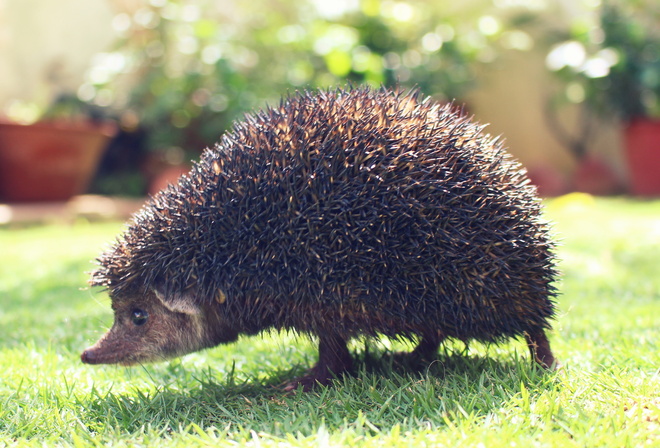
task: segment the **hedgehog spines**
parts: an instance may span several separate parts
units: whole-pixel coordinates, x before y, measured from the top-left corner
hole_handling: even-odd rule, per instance
[[[519,164],[506,154],[500,141],[483,133],[483,128],[453,112],[451,106],[437,106],[414,90],[406,93],[359,88],[298,94],[285,98],[279,105],[248,116],[223,137],[180,182],[153,197],[120,242],[100,259],[100,267],[91,281],[118,291],[134,286],[181,291],[194,289],[194,301],[211,302],[222,290],[226,312],[253,325],[259,319],[277,328],[298,328],[313,333],[329,315],[345,334],[373,333],[418,334],[434,322],[442,325],[449,337],[496,340],[546,326],[554,313],[552,282],[556,275],[547,229],[540,222],[538,201]]]

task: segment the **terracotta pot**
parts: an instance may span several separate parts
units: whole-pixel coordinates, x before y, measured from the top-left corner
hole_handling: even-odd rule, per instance
[[[580,161],[574,174],[574,187],[575,191],[584,192],[589,194],[602,196],[620,194],[623,189],[615,173],[607,164],[597,157],[592,155],[587,155],[584,159]]]
[[[170,184],[176,184],[181,176],[190,172],[191,166],[186,164],[180,165],[173,165],[163,169],[153,176],[149,184],[148,191],[149,195],[154,195],[166,187]]]
[[[563,175],[557,170],[549,166],[543,166],[539,165],[529,169],[528,172],[528,176],[530,180],[537,188],[539,195],[543,197],[553,197],[562,195],[568,192],[568,187],[567,182]]]
[[[660,196],[660,120],[654,120],[646,118],[639,118],[630,122],[625,130],[625,140],[630,176],[630,192],[635,195],[646,196]]]
[[[40,123],[25,125],[0,121],[0,202],[64,201],[74,196],[85,192],[96,170],[102,154],[109,140],[116,132],[115,126],[111,124],[98,125],[90,123]]]

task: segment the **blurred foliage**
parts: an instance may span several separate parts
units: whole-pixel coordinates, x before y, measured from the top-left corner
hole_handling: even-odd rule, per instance
[[[416,2],[365,0],[326,2],[319,0],[256,0],[249,2],[198,0],[151,0],[135,11],[116,15],[113,25],[122,37],[114,52],[99,55],[79,93],[81,98],[101,106],[112,106],[122,111],[122,120],[133,126],[138,124],[147,131],[147,148],[161,150],[173,147],[196,151],[213,144],[235,119],[247,110],[278,102],[280,97],[297,89],[335,86],[346,83],[409,87],[415,86],[439,100],[460,99],[474,83],[477,65],[494,61],[502,48],[523,50],[531,48],[531,39],[522,31],[508,28],[501,16],[505,11],[488,0],[458,4],[447,0]]]
[[[559,98],[560,102],[583,103],[590,111],[627,120],[637,117],[660,117],[660,18],[660,4],[655,0],[605,0],[601,2],[595,2],[591,17],[580,17],[569,29],[555,32],[555,42],[546,59],[547,65],[563,81],[565,88]]]

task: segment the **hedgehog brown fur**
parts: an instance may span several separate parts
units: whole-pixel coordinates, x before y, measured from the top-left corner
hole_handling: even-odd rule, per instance
[[[521,166],[507,154],[499,141],[483,133],[481,127],[453,111],[451,106],[440,106],[414,92],[404,93],[353,87],[347,90],[307,92],[288,97],[280,105],[247,117],[224,136],[216,147],[206,151],[190,173],[152,198],[112,249],[102,256],[90,283],[108,288],[115,304],[152,290],[169,305],[208,307],[234,332],[252,334],[268,329],[290,329],[320,337],[320,360],[311,374],[295,383],[307,387],[351,368],[345,341],[358,335],[400,337],[421,340],[415,354],[431,355],[445,338],[494,342],[524,335],[537,362],[549,368],[554,362],[545,333],[555,312],[553,283],[556,274],[547,226],[540,220],[540,203]],[[91,350],[86,360],[94,363]]]

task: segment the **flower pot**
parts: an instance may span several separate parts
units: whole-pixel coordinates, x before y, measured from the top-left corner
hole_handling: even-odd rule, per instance
[[[635,195],[646,196],[660,196],[660,120],[654,120],[646,118],[639,118],[631,121],[625,129],[625,142],[630,174],[630,192]]]
[[[149,183],[148,192],[150,195],[154,195],[171,184],[175,185],[181,176],[190,172],[191,166],[187,164],[183,164],[181,165],[173,165],[163,169],[156,174],[151,178]]]
[[[528,176],[530,180],[537,188],[538,194],[543,197],[553,197],[565,194],[569,191],[566,179],[564,177],[559,171],[549,166],[538,165],[528,169]]]
[[[23,125],[10,122],[0,122],[0,202],[64,201],[74,196],[85,192],[96,170],[102,154],[108,141],[115,133],[115,125],[71,122],[61,123],[52,122]]]
[[[575,191],[587,193],[593,195],[604,196],[617,194],[621,193],[623,189],[615,173],[607,164],[597,157],[592,155],[588,155],[579,161],[578,165],[573,177],[573,187]]]

